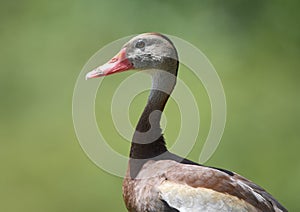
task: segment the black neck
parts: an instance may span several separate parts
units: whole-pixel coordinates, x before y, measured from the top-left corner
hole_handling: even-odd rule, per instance
[[[160,68],[162,71],[154,71],[152,78],[152,89],[148,99],[147,104],[138,122],[132,141],[130,153],[130,172],[132,179],[136,176],[144,163],[149,160],[158,160],[159,156],[168,151],[167,150],[162,132],[160,125],[161,116],[169,97],[173,90],[176,83],[177,72],[178,68],[178,61],[171,58],[167,58],[169,66]]]
[[[169,95],[160,91],[150,91],[153,92],[150,96],[146,106],[140,118],[135,131],[131,145],[129,166],[130,164],[130,174],[131,178],[135,178],[137,176],[143,165],[145,163],[149,160],[158,160],[160,155],[168,151],[165,144],[164,138],[161,131],[160,124],[161,114],[169,97]],[[154,101],[154,99],[150,97],[159,97],[162,101]]]
[[[166,151],[167,151],[162,133],[160,126],[161,115],[163,111],[167,101],[170,95],[160,91],[154,89],[151,94],[146,106],[140,118],[135,131],[131,145],[130,158],[139,159],[150,159],[159,155]]]

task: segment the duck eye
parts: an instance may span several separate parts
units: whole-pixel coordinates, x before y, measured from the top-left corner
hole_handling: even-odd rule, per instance
[[[135,47],[138,48],[144,48],[145,46],[145,42],[141,40],[140,40],[136,42]]]

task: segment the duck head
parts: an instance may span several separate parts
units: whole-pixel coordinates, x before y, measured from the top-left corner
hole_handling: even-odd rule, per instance
[[[171,73],[176,76],[177,74],[178,61],[178,57],[177,52],[172,42],[165,36],[161,34],[157,33],[145,33],[137,36],[133,38],[123,46],[119,52],[113,58],[103,65],[96,68],[90,72],[86,75],[86,79],[95,78],[105,76],[112,74],[134,69],[139,70],[163,70]]]

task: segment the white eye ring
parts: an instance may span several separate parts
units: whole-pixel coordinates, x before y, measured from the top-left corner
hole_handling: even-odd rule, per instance
[[[136,48],[144,48],[145,46],[145,42],[142,40],[138,40],[135,45]]]

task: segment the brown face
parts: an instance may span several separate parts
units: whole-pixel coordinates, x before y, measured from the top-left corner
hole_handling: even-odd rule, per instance
[[[86,75],[86,79],[95,78],[129,70],[134,69],[138,69],[142,70],[149,69],[161,69],[164,65],[165,58],[171,58],[177,60],[177,54],[176,50],[170,40],[164,36],[156,33],[146,33],[137,36],[132,39],[127,43],[123,47],[118,54],[109,61],[103,65],[98,67],[90,72]]]

